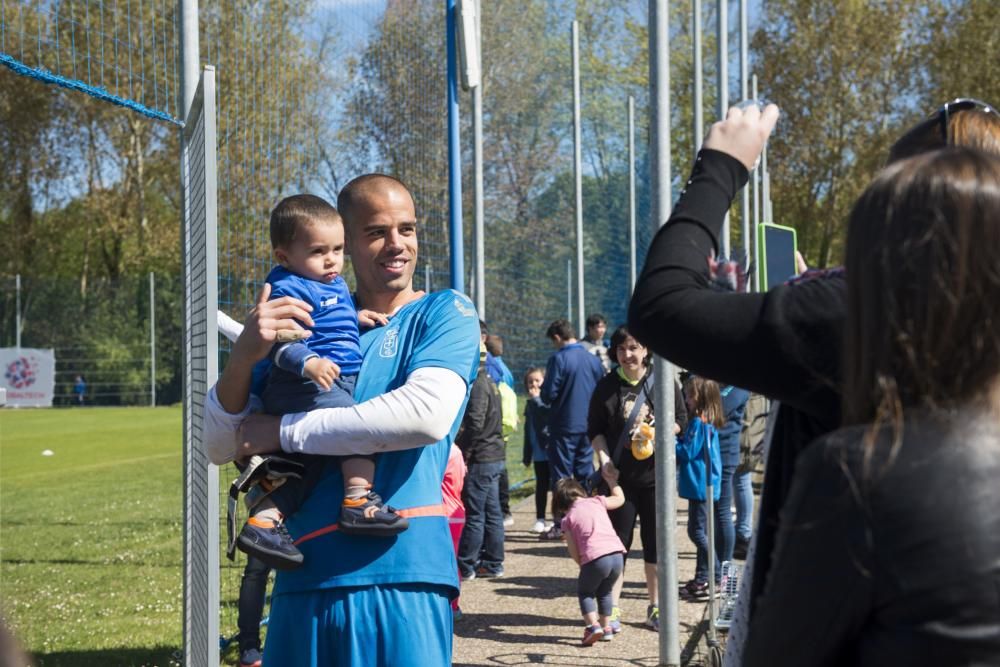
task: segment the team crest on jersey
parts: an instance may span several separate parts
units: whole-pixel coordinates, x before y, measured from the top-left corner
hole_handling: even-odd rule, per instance
[[[453,303],[457,310],[465,317],[475,317],[476,313],[474,308],[469,301],[456,297]]]
[[[398,350],[398,341],[399,331],[398,327],[386,329],[380,348],[379,353],[379,357],[388,358],[395,357]]]

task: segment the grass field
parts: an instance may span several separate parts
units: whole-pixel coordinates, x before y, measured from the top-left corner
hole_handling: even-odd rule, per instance
[[[182,592],[182,477],[181,409],[177,408],[120,408],[0,410],[0,610],[24,647],[34,655],[40,667],[108,667],[175,664],[172,657],[181,646]],[[235,627],[235,597],[243,559],[232,565],[224,557],[222,628],[228,635]],[[533,473],[521,464],[521,433],[512,434],[507,454],[512,487]],[[516,498],[532,492],[530,483],[511,493]]]
[[[3,612],[18,638],[42,666],[169,665],[171,654],[181,646],[181,507],[181,412],[179,408],[97,408],[89,409],[0,411],[0,590]]]

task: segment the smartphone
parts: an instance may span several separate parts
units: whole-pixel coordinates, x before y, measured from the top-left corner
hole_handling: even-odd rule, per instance
[[[760,290],[765,291],[774,286],[780,285],[797,274],[796,253],[797,248],[796,237],[796,229],[771,223],[763,223],[758,226],[758,247],[757,268],[759,279]]]

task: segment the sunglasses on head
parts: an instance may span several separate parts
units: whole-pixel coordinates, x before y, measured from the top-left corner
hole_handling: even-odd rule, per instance
[[[948,102],[944,103],[938,112],[938,119],[943,139],[945,144],[949,144],[949,136],[948,129],[950,116],[961,111],[976,109],[995,114],[998,113],[996,109],[983,101],[971,98],[957,98]]]

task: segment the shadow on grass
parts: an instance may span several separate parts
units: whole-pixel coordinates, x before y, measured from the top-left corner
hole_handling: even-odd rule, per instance
[[[157,647],[97,649],[95,650],[63,651],[46,654],[38,654],[32,655],[38,667],[176,667],[182,664],[178,658],[182,655],[177,647],[159,646]]]

